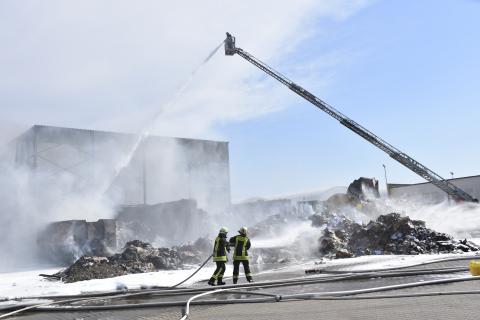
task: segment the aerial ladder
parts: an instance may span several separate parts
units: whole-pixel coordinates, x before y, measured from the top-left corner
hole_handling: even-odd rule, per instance
[[[231,56],[237,54],[286,86],[291,90],[323,111],[340,122],[343,125],[386,153],[392,158],[445,192],[453,199],[457,201],[478,202],[478,200],[436,173],[393,146],[343,114],[327,103],[273,69],[247,52],[240,48],[236,47],[235,38],[228,33],[224,43],[226,55]]]

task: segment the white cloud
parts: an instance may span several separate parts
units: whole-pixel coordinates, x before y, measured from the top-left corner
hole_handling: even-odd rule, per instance
[[[333,0],[265,1],[139,1],[11,1],[0,2],[0,67],[3,75],[0,79],[0,100],[2,118],[20,123],[41,123],[65,126],[123,131],[137,131],[164,104],[178,85],[187,78],[192,69],[225,37],[225,30],[237,36],[237,45],[274,64],[281,64],[295,49],[298,44],[316,32],[314,28],[316,19],[344,19],[366,5],[366,1]],[[212,125],[219,122],[240,121],[268,113],[288,105],[292,98],[289,93],[239,57],[226,57],[220,52],[195,78],[185,96],[156,123],[154,133],[184,136],[211,136]],[[298,66],[307,65],[310,61],[295,61]],[[320,84],[326,79],[316,79]]]

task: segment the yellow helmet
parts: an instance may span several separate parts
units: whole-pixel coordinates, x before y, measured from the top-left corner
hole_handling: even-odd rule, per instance
[[[247,227],[243,226],[239,229],[239,230],[238,232],[243,235],[247,235],[248,230]]]
[[[219,233],[222,233],[227,234],[228,232],[228,228],[226,227],[221,227],[219,231]]]

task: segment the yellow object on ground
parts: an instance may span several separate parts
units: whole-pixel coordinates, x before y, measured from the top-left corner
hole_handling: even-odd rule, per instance
[[[470,272],[472,276],[480,276],[480,260],[471,260],[469,264],[469,266]]]

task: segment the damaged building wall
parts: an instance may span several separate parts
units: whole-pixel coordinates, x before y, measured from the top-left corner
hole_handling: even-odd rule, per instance
[[[46,260],[60,264],[71,263],[81,256],[85,255],[102,256],[108,256],[122,249],[127,242],[134,240],[139,240],[151,243],[161,247],[169,247],[193,242],[199,238],[205,236],[214,231],[210,229],[213,224],[209,215],[204,211],[198,208],[196,201],[191,199],[185,199],[177,201],[150,205],[121,206],[115,219],[101,219],[95,222],[88,222],[84,220],[69,220],[50,223],[39,233],[37,243],[40,250],[45,253]]]
[[[13,167],[29,186],[24,189],[26,198],[31,197],[32,201],[23,209],[25,214],[34,214],[35,222],[30,229],[32,249],[36,241],[47,253],[49,260],[70,261],[72,257],[86,254],[101,241],[109,242],[109,235],[103,235],[96,222],[86,222],[104,218],[111,218],[119,211],[119,226],[116,219],[115,245],[108,244],[106,248],[119,249],[117,244],[136,239],[141,239],[170,246],[192,241],[209,232],[205,224],[211,216],[230,210],[230,188],[228,142],[149,136],[140,141],[138,135],[35,125],[10,143],[6,151],[7,158],[14,162]],[[144,218],[149,229],[133,228],[134,222]]]
[[[54,184],[57,176],[66,176],[73,181],[72,191],[76,192],[96,188],[104,188],[117,205],[133,205],[173,201],[183,199],[195,199],[201,208],[212,214],[230,209],[230,188],[228,143],[224,142],[166,137],[150,136],[144,139],[133,155],[129,154],[140,137],[130,134],[35,125],[10,144],[10,154],[14,154],[16,164],[51,177]],[[122,162],[128,163],[118,175],[116,171]]]
[[[190,241],[193,242],[198,238],[210,234],[212,225],[209,214],[198,207],[196,201],[191,199],[185,199],[177,201],[148,205],[126,206],[120,208],[116,218],[119,229],[119,245],[122,246],[125,242],[136,239],[152,243],[161,246],[179,245]]]
[[[113,219],[101,219],[95,222],[88,222],[85,220],[72,220],[55,222],[48,225],[43,231],[39,233],[37,243],[41,251],[49,261],[60,263],[70,263],[85,254],[100,256],[110,255],[117,247],[117,222]]]

